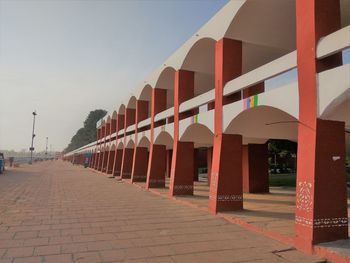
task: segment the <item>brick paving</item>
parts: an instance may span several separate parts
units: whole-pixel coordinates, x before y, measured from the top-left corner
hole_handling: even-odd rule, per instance
[[[163,263],[210,262],[322,262],[322,259],[304,254],[284,244],[249,231],[203,211],[179,204],[167,198],[155,195],[143,189],[107,177],[89,170],[66,163],[58,161],[24,166],[7,171],[5,175],[0,175],[0,263],[11,262],[132,262],[137,263],[146,262]]]

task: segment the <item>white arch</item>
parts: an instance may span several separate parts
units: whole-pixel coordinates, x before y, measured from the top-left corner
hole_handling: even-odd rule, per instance
[[[195,123],[188,126],[180,138],[180,141],[194,142],[195,143],[195,147],[206,147],[211,146],[213,145],[214,135],[212,131],[209,128],[202,124]]]
[[[165,131],[163,131],[155,138],[154,143],[154,144],[163,145],[165,145],[167,149],[172,149],[173,145],[173,139],[172,135]]]
[[[124,104],[122,104],[119,106],[118,113],[118,114],[123,115],[125,115],[125,108],[126,108]]]
[[[135,109],[136,107],[136,98],[135,96],[131,96],[128,101],[127,106],[127,108],[130,108]]]
[[[243,111],[234,118],[231,121],[227,127],[224,132],[227,134],[240,134],[246,138],[267,140],[268,139],[285,139],[293,141],[297,141],[298,127],[298,119],[287,113],[279,109],[269,106],[260,106]]]
[[[118,144],[117,149],[123,149],[124,147],[124,142],[123,144],[122,139]]]
[[[140,137],[142,138],[138,140],[138,142],[137,146],[140,147],[145,147],[149,148],[150,146],[150,141],[146,136],[142,136],[144,137]]]
[[[132,148],[133,149],[135,145],[134,140],[133,139],[129,139],[126,145],[126,148],[130,148],[128,149]]]

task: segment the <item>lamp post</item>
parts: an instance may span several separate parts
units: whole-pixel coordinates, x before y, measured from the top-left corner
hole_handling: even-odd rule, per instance
[[[48,150],[48,137],[46,137],[46,146],[45,153],[45,157],[47,160]]]
[[[33,154],[34,148],[33,146],[35,134],[34,132],[35,126],[35,118],[37,114],[35,110],[33,113],[32,111],[33,117],[33,122],[32,137],[30,151],[31,152],[30,156],[30,160],[29,164],[32,164]]]

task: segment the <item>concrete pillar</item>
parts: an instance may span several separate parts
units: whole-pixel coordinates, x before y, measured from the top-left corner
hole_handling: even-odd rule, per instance
[[[164,145],[159,145],[153,144],[150,150],[150,156],[149,160],[146,185],[147,189],[152,188],[164,188],[165,186],[166,161],[166,146]]]
[[[135,147],[134,155],[133,159],[132,176],[131,175],[132,182],[146,182],[147,175],[148,159],[149,154],[148,152],[148,148],[146,147]]]
[[[94,168],[96,171],[98,164],[99,154],[98,149],[96,149],[95,158],[93,166],[93,170]]]
[[[149,188],[158,187],[156,188],[165,187],[165,169],[166,165],[164,160],[165,158],[166,145],[154,145],[154,116],[158,113],[166,109],[166,90],[162,89],[153,89],[152,92],[151,117],[151,143],[149,153],[149,157],[147,175],[146,187]]]
[[[101,154],[101,158],[100,165],[98,170],[104,172],[104,170],[106,163],[106,150],[105,152],[106,145],[106,141],[105,139],[107,135],[107,124],[104,124],[102,127],[102,134],[101,132],[103,143],[102,141],[101,147],[104,149]]]
[[[243,208],[242,163],[242,135],[223,134],[223,106],[224,102],[223,93],[223,87],[229,81],[241,75],[242,71],[242,42],[225,38],[220,40],[216,43],[215,58],[215,120],[214,127],[215,133],[214,140],[212,166],[211,172],[209,202],[208,207],[210,212],[214,213],[222,211],[233,210],[239,210]]]
[[[321,71],[341,64],[341,54],[336,54],[320,61],[316,57],[316,47],[319,39],[339,29],[341,25],[340,20],[340,5],[339,0],[296,0],[297,34],[297,52],[299,101],[298,150],[296,200],[295,234],[296,232],[295,247],[305,251],[311,251],[314,244],[348,238],[347,197],[345,165],[345,152],[344,123],[318,119],[317,109],[317,73]]]
[[[113,168],[115,156],[116,151],[114,150],[110,150],[108,160],[108,164],[106,173],[108,174],[112,174],[113,170]]]
[[[134,182],[145,182],[146,180],[147,175],[148,157],[149,156],[147,147],[139,147],[135,144],[133,160],[132,169],[131,181]],[[138,100],[137,99],[136,106],[136,127],[135,142],[139,141],[138,140],[138,123],[143,120],[147,119],[148,115],[148,101]]]
[[[92,152],[92,154],[89,164],[89,168],[92,168],[94,163],[95,157],[95,152]]]
[[[198,170],[198,149],[194,149],[193,151],[194,155],[193,160],[193,181],[197,181],[197,183],[199,179]]]
[[[102,170],[103,162],[103,155],[104,151],[100,151],[99,157],[99,161],[98,165],[97,170],[100,171]]]
[[[112,171],[113,176],[120,176],[121,174],[122,157],[123,155],[123,149],[117,149],[115,155],[115,157],[113,167],[113,173]]]
[[[169,196],[182,195],[193,195],[193,190],[194,190],[193,186],[194,164],[194,142],[183,142],[179,141],[175,144],[174,142],[174,154],[172,160],[172,167],[169,191]]]
[[[171,172],[172,155],[172,153],[173,151],[170,149],[166,151],[166,175],[169,179],[170,178]]]
[[[106,172],[107,171],[108,161],[109,150],[105,150],[103,154],[103,165],[101,170],[102,172]]]
[[[179,142],[179,122],[182,117],[179,112],[179,107],[181,103],[194,97],[194,71],[179,70],[175,72],[174,94],[174,138],[173,151],[171,177],[169,191],[169,195],[172,196],[180,194],[182,195],[186,194],[191,195],[193,194],[193,185],[194,163],[194,142]]]
[[[304,143],[298,145],[298,152],[296,200],[296,223],[295,227],[296,233],[296,246],[303,250],[310,251],[313,244],[349,238],[348,237],[347,192],[345,162],[346,157],[345,150],[345,126],[344,122],[329,121],[318,119],[317,121],[314,141],[310,139],[308,144]],[[306,136],[305,131],[298,136]]]
[[[123,153],[121,171],[121,175],[120,175],[122,179],[130,179],[132,170],[133,158],[134,149],[132,148],[124,148]]]
[[[207,150],[207,173],[208,185],[210,185],[211,174],[212,166],[212,159],[213,151],[213,147],[208,147]]]
[[[213,212],[239,210],[243,209],[243,200],[242,177],[242,135],[222,134],[220,140],[221,145],[215,144],[213,151],[213,159],[211,180],[209,202],[209,211]],[[219,156],[217,163],[215,156]]]
[[[243,191],[247,193],[269,193],[269,184],[268,161],[268,151],[267,144],[249,144],[247,145],[243,145],[242,167],[243,169]]]

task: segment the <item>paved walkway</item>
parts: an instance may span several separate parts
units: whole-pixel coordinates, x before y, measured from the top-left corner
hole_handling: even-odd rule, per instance
[[[215,216],[190,207],[179,204],[167,198],[161,197],[132,185],[111,179],[83,168],[59,161],[36,164],[15,169],[6,172],[5,176],[0,176],[0,263],[7,262],[121,262],[177,262],[181,263],[192,262],[210,263],[227,262],[321,262],[321,259],[303,254],[281,243],[249,231]]]

